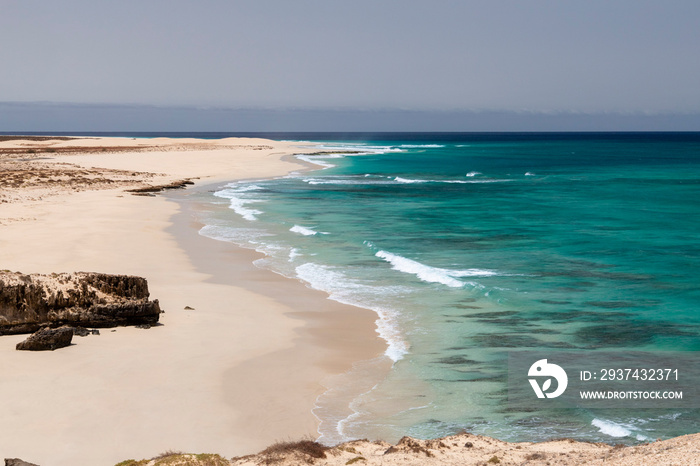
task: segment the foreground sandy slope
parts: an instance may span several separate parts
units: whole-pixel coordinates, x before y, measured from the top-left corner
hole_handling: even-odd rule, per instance
[[[123,466],[148,465],[174,465],[247,466],[275,464],[288,466],[310,464],[319,466],[362,465],[404,466],[459,465],[617,465],[633,466],[660,465],[700,465],[700,434],[690,435],[643,445],[630,447],[578,442],[566,439],[539,443],[507,443],[487,437],[462,434],[426,442],[405,437],[396,445],[380,442],[356,441],[325,449],[308,441],[294,444],[277,444],[258,454],[242,458],[226,459],[217,455],[164,454],[159,459],[122,462]]]

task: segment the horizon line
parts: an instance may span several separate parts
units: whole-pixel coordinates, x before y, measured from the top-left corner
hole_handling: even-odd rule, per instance
[[[125,103],[109,102],[83,102],[38,100],[36,101],[0,101],[0,105],[15,106],[44,106],[78,108],[150,109],[171,110],[218,111],[302,112],[356,113],[430,113],[441,114],[458,113],[479,115],[480,114],[508,114],[524,116],[613,116],[638,117],[691,116],[700,116],[700,110],[692,111],[688,110],[682,111],[661,110],[657,111],[645,110],[588,110],[566,109],[509,109],[487,108],[412,108],[390,107],[308,106],[271,106],[192,104]]]

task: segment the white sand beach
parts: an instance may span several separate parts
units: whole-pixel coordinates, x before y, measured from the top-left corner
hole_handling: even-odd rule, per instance
[[[88,184],[34,183],[29,172],[22,186],[3,186],[0,195],[0,268],[27,273],[90,271],[141,276],[147,278],[152,299],[160,300],[162,325],[147,330],[130,327],[101,330],[101,336],[75,337],[72,346],[51,352],[22,352],[13,347],[27,335],[0,336],[0,407],[4,421],[0,431],[0,451],[7,457],[19,457],[42,465],[113,464],[130,457],[149,457],[169,449],[218,453],[230,456],[256,452],[273,441],[315,436],[318,422],[311,412],[316,398],[323,392],[323,378],[349,370],[353,362],[382,354],[384,345],[374,331],[374,313],[338,304],[298,283],[253,267],[250,252],[197,235],[198,225],[181,213],[179,226],[172,223],[181,206],[163,196],[147,197],[125,193],[125,189],[191,178],[199,185],[242,179],[280,176],[304,167],[285,157],[300,150],[290,144],[254,139],[192,140],[97,138],[52,141],[0,141],[0,149],[27,149],[27,160],[18,163],[19,154],[4,155],[5,168],[15,166],[98,170],[97,181]],[[272,293],[261,294],[224,278],[234,270]],[[295,307],[274,298],[275,291],[296,301]],[[197,255],[200,266],[194,266],[193,255]],[[110,176],[119,182],[104,182]]]

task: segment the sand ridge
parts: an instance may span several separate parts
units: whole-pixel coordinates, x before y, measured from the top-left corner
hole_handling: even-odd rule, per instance
[[[318,466],[364,465],[405,466],[434,466],[443,465],[466,466],[487,466],[500,465],[539,466],[614,465],[618,466],[683,465],[691,466],[700,464],[700,434],[691,435],[634,446],[610,445],[599,443],[578,442],[568,439],[563,439],[537,443],[508,443],[488,437],[464,433],[433,440],[419,440],[404,436],[396,445],[380,441],[359,440],[345,443],[329,448],[307,441],[277,443],[256,454],[242,457],[227,458],[214,454],[189,454],[166,452],[151,460],[125,461],[122,466],[198,465],[235,466],[255,466],[273,464],[283,466],[310,464]]]

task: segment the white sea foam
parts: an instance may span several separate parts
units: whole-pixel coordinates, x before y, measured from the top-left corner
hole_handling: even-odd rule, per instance
[[[249,200],[237,198],[230,199],[229,207],[235,212],[241,216],[245,219],[249,221],[253,221],[257,220],[256,214],[257,215],[264,213],[260,210],[247,207],[245,207],[249,204],[263,201],[257,200]]]
[[[312,229],[302,226],[298,225],[294,225],[289,231],[297,233],[306,236],[311,236],[319,234],[326,234],[328,233],[322,232],[318,232]]]
[[[506,182],[511,180],[488,179],[472,180],[434,180],[430,179],[426,180],[418,179],[406,179],[398,177],[394,177],[394,181],[405,183],[434,183],[457,184],[478,184],[489,183]]]
[[[612,422],[596,418],[590,423],[599,429],[601,433],[617,438],[630,436],[633,433],[628,429],[619,424]]]
[[[214,195],[218,197],[222,197],[226,198],[232,193],[241,193],[264,189],[260,186],[255,184],[246,184],[230,183],[223,190],[215,192]]]
[[[479,175],[481,175],[481,173],[476,171],[473,171],[468,173],[464,176],[469,177],[473,177]]]
[[[526,171],[525,176],[535,176],[535,174],[531,172],[527,172]]]
[[[408,351],[408,344],[404,338],[397,322],[398,312],[389,308],[371,303],[373,295],[379,299],[407,292],[403,287],[370,286],[352,280],[335,268],[310,262],[296,267],[296,274],[298,278],[306,282],[313,288],[327,292],[330,298],[341,303],[368,308],[376,312],[379,318],[376,322],[378,335],[387,342],[388,347],[385,353],[393,361],[399,361]]]
[[[378,154],[394,152],[404,152],[404,150],[399,147],[390,146],[370,145],[359,143],[337,143],[333,144],[323,144],[315,146],[322,150],[345,151],[359,152],[356,154],[342,154],[345,155],[359,155]]]
[[[332,168],[336,165],[326,162],[319,157],[315,157],[301,154],[298,154],[294,156],[300,160],[304,161],[311,164],[317,165],[325,169]],[[322,157],[325,158],[327,157]]]
[[[403,144],[398,147],[403,148],[444,148],[445,146],[446,145],[434,144]]]
[[[413,260],[381,250],[374,255],[383,259],[391,264],[393,269],[406,273],[415,275],[424,282],[437,283],[456,288],[463,286],[468,283],[456,279],[463,277],[481,277],[499,275],[494,271],[477,269],[457,270],[453,270],[429,266]],[[468,284],[475,285],[473,283]]]
[[[288,261],[291,262],[292,262],[298,257],[301,255],[299,249],[295,248],[291,248],[289,252],[289,257]]]
[[[600,432],[606,435],[617,438],[626,437],[633,437],[640,441],[648,440],[649,438],[641,434],[632,432],[636,428],[630,424],[622,424],[607,420],[596,418],[591,423],[593,426],[598,428]]]
[[[232,242],[236,243],[243,242],[248,242],[252,239],[273,235],[262,230],[249,228],[231,228],[230,226],[209,224],[204,226],[199,230],[199,234],[206,237],[221,241]]]
[[[468,183],[472,183],[476,184],[485,183],[493,183],[510,182],[514,180],[508,179],[486,179],[484,180],[474,180],[466,182]]]
[[[431,180],[425,180],[409,179],[403,178],[398,176],[394,178],[394,182],[395,181],[402,183],[425,183],[433,181]]]
[[[365,175],[362,177],[357,177],[353,176],[347,177],[307,178],[301,180],[310,185],[344,185],[348,186],[363,185],[384,185],[396,183],[407,184],[420,184],[424,183],[449,184],[478,184],[491,183],[510,182],[510,179],[481,179],[459,180],[445,180],[423,179],[404,178],[399,176],[388,176],[383,179],[370,178],[371,175]]]
[[[356,185],[383,185],[390,184],[392,181],[366,179],[366,177],[360,178],[355,177],[339,178],[332,178],[311,178],[303,179],[302,181],[310,185],[349,185],[347,186]]]
[[[490,270],[482,269],[467,269],[465,270],[449,270],[448,272],[450,276],[457,277],[479,277],[500,276],[505,275],[498,272]],[[494,287],[494,288],[498,289],[498,287]]]
[[[227,199],[229,200],[229,208],[247,220],[252,221],[258,220],[256,216],[262,214],[262,211],[249,207],[250,204],[265,202],[264,200],[252,197],[250,193],[264,188],[254,184],[245,184],[231,183],[221,190],[214,193],[214,196]]]

